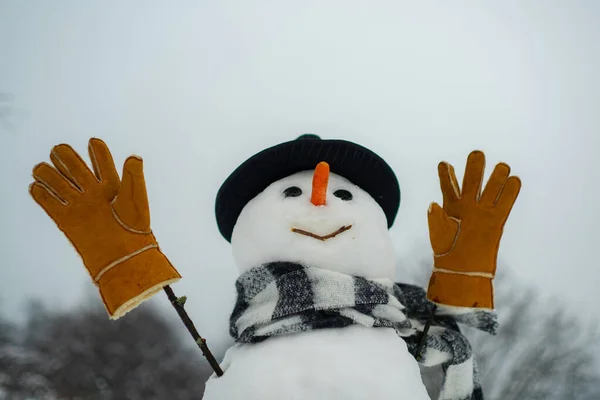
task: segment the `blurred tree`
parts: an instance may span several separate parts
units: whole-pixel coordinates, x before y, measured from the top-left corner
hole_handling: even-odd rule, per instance
[[[506,266],[499,266],[495,285],[496,306],[499,317],[499,333],[493,336],[468,328],[461,328],[472,343],[479,369],[486,399],[493,400],[539,399],[552,400],[600,400],[600,332],[594,324],[588,324],[578,318],[575,311],[569,312],[567,306],[557,298],[549,302],[531,287],[523,287],[510,275]],[[423,369],[423,379],[432,398],[436,398],[442,383],[442,369]],[[425,288],[431,272],[431,264],[427,261],[422,261],[418,270],[409,270],[412,282]]]
[[[147,305],[140,307],[118,321],[110,321],[105,311],[100,307],[85,307],[73,313],[50,312],[38,303],[34,303],[29,310],[27,324],[23,327],[19,340],[14,336],[10,339],[13,356],[0,346],[0,370],[9,371],[0,383],[0,399],[16,399],[106,400],[171,399],[176,400],[201,399],[204,388],[204,383],[212,372],[198,350],[189,351],[182,346],[170,326]]]
[[[27,399],[52,400],[56,398],[52,390],[49,386],[49,381],[37,372],[36,367],[41,361],[36,353],[25,348],[19,340],[19,330],[14,325],[7,321],[0,319],[0,400]]]

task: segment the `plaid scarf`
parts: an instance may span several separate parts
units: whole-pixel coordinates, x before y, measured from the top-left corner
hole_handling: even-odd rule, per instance
[[[388,279],[369,279],[301,265],[289,262],[275,262],[253,268],[242,274],[236,282],[238,298],[230,319],[230,334],[238,343],[257,343],[274,336],[317,329],[340,328],[355,324],[371,327],[387,327],[395,329],[398,335],[406,341],[409,350],[414,356],[426,322],[434,305],[426,299],[425,291],[417,286],[394,283]],[[477,368],[469,341],[461,334],[457,322],[494,334],[497,326],[496,314],[482,311],[455,311],[440,307],[434,317],[418,362],[425,366],[441,365],[446,375],[439,400],[484,400]]]

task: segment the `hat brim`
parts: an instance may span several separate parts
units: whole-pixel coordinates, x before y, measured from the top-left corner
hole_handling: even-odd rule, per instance
[[[301,171],[314,169],[319,162],[324,161],[330,165],[330,171],[347,179],[367,192],[382,208],[386,216],[389,228],[393,225],[400,203],[400,190],[398,181],[392,169],[383,159],[371,150],[352,142],[341,140],[304,139],[286,142],[261,151],[244,162],[228,177],[219,190],[216,198],[215,211],[219,230],[225,239],[230,243],[233,230],[239,216],[246,204],[274,182]]]

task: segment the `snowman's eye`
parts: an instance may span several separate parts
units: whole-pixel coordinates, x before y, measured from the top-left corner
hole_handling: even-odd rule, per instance
[[[283,193],[284,197],[297,197],[301,195],[302,194],[302,190],[299,187],[295,186],[294,186],[286,188]]]
[[[336,190],[333,194],[340,199],[345,201],[349,201],[353,199],[353,197],[352,193],[347,190],[343,189],[339,189],[341,190]]]

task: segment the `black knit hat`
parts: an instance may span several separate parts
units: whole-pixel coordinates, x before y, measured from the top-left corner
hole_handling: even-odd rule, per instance
[[[314,169],[319,162],[324,161],[330,165],[330,171],[347,179],[367,192],[382,208],[387,218],[388,228],[392,226],[398,210],[400,201],[400,188],[396,177],[390,166],[379,156],[370,150],[352,142],[340,140],[322,140],[318,135],[306,134],[295,140],[279,144],[256,154],[244,162],[228,177],[219,190],[216,199],[215,210],[218,227],[224,238],[230,243],[233,229],[242,210],[248,202],[274,182],[301,171]]]

